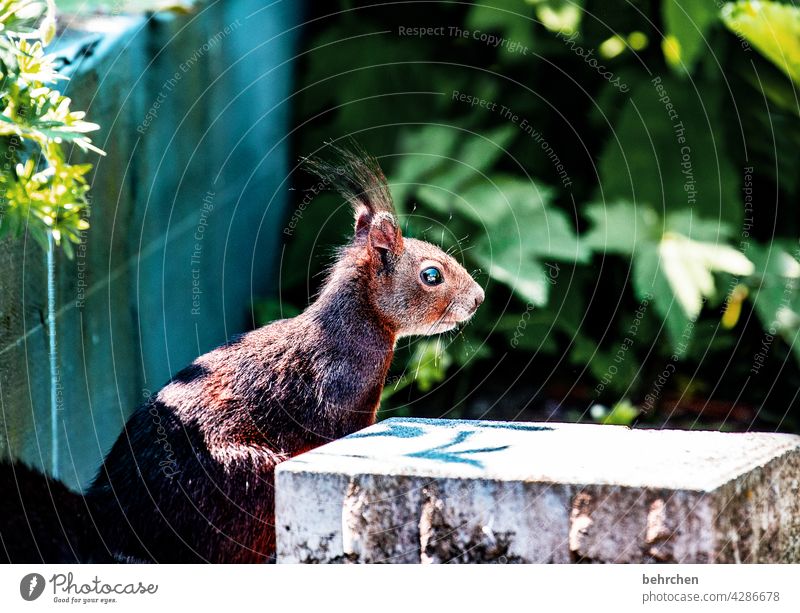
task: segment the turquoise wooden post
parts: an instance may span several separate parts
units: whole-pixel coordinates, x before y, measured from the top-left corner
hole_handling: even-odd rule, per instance
[[[73,488],[85,487],[131,411],[170,377],[198,355],[252,325],[249,310],[252,298],[277,290],[276,266],[280,232],[289,192],[283,181],[289,169],[289,98],[302,2],[283,2],[266,5],[255,0],[207,1],[189,15],[122,15],[69,19],[71,26],[54,46],[71,78],[66,91],[101,129],[94,140],[109,155],[97,161],[92,181],[90,226],[72,261],[60,257],[52,289],[58,293],[58,371],[60,386],[58,424],[52,418],[50,393],[46,261],[22,240],[0,245],[0,428],[0,457],[15,457],[49,473],[54,471]]]

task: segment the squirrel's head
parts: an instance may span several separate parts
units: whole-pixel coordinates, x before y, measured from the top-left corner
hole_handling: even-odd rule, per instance
[[[342,161],[339,166],[317,160],[308,161],[310,169],[325,181],[331,183],[353,206],[355,217],[355,232],[351,245],[345,249],[348,258],[367,278],[369,298],[382,320],[392,327],[397,336],[426,335],[447,331],[470,319],[485,298],[482,288],[455,259],[433,244],[415,239],[403,237],[386,180],[376,160],[365,153],[336,149]]]

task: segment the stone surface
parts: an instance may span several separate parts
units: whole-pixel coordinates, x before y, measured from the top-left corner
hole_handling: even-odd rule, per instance
[[[408,419],[391,419],[280,464],[276,474],[276,522],[279,562],[494,562],[503,563],[526,562],[800,562],[800,436],[763,433],[738,434],[701,431],[635,430],[614,426]]]
[[[189,15],[151,14],[63,18],[67,27],[51,47],[73,79],[64,85],[76,108],[102,127],[92,138],[108,155],[93,161],[91,226],[73,261],[61,256],[57,262],[59,303],[60,457],[58,476],[74,489],[84,489],[135,407],[197,356],[251,326],[251,301],[278,291],[276,265],[288,196],[290,72],[299,30],[301,3],[244,0],[235,2],[202,2]],[[0,242],[0,442],[0,458],[13,457],[52,473],[47,338],[43,326],[46,303],[45,253],[24,237]]]

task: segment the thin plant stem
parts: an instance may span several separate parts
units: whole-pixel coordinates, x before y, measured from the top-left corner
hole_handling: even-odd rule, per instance
[[[58,415],[59,411],[58,404],[58,362],[56,328],[56,295],[55,240],[51,232],[48,232],[47,269],[48,280],[47,285],[47,306],[48,312],[47,323],[49,343],[50,389],[51,451],[51,473],[54,478],[59,478],[59,438]]]

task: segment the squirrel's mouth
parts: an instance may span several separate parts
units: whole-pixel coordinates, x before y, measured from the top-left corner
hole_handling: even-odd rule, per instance
[[[467,316],[459,318],[451,318],[438,322],[434,327],[435,333],[443,332],[451,330],[462,324],[466,322],[471,318],[471,314]]]
[[[400,336],[425,335],[434,335],[450,331],[465,323],[470,320],[474,313],[447,313],[447,318],[434,321],[435,322],[405,328],[400,331]]]
[[[425,336],[438,334],[450,331],[454,329],[461,324],[465,322],[468,318],[463,319],[450,319],[434,322],[433,324],[419,325],[421,326],[407,328],[400,331],[400,337],[407,336],[420,335]]]
[[[453,320],[447,320],[445,321],[439,321],[427,327],[424,333],[425,335],[433,334],[437,334],[449,331],[457,327],[460,322]]]

